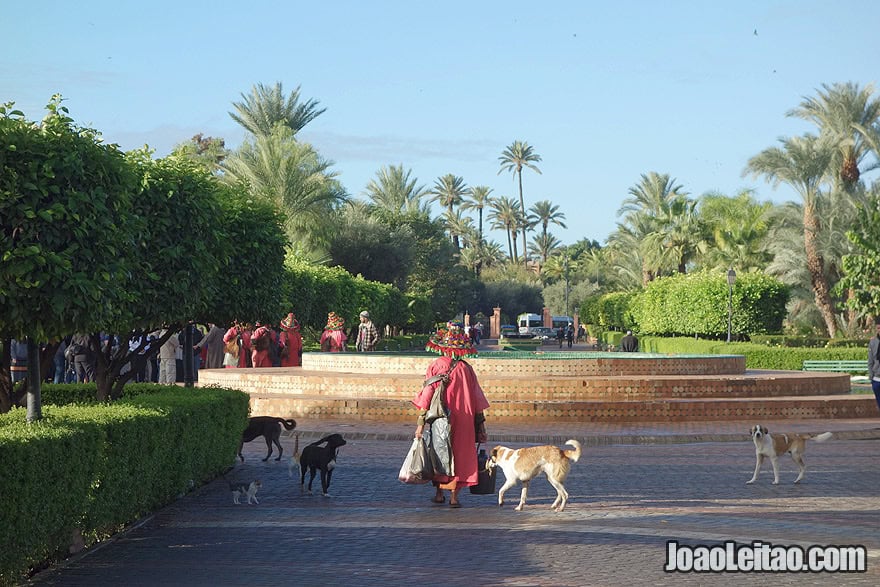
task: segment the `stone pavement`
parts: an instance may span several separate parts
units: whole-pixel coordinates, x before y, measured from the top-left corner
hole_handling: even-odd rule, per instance
[[[487,586],[679,585],[878,585],[880,578],[880,420],[764,422],[772,431],[835,431],[835,440],[809,444],[806,452],[807,474],[801,485],[791,484],[797,472],[789,456],[780,459],[780,484],[774,487],[768,462],[754,485],[745,485],[754,468],[754,451],[744,422],[636,425],[568,424],[556,427],[489,426],[491,442],[516,446],[577,438],[585,442],[584,457],[573,467],[566,484],[572,498],[562,514],[548,509],[555,494],[544,478],[534,480],[525,512],[512,511],[520,493],[517,487],[507,494],[508,504],[499,509],[495,496],[462,495],[461,510],[431,503],[432,487],[403,485],[395,477],[411,441],[412,425],[349,421],[300,421],[301,445],[324,432],[341,431],[350,441],[341,451],[329,498],[300,494],[299,480],[288,477],[293,438],[284,437],[285,459],[262,463],[266,448],[260,439],[245,446],[245,460],[226,475],[239,482],[261,478],[260,505],[234,505],[225,480],[215,480],[129,528],[118,536],[34,577],[29,585],[219,585],[376,586],[457,583]],[[868,550],[868,572],[855,574],[689,574],[664,572],[667,539],[690,545],[762,541],[778,545],[865,545]]]

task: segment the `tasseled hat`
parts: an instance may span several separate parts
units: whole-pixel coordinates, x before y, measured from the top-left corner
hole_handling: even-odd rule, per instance
[[[327,323],[325,327],[326,330],[342,330],[344,327],[344,318],[338,315],[334,312],[329,312]]]
[[[426,346],[426,350],[450,357],[456,357],[460,358],[477,356],[477,350],[469,336],[464,331],[461,322],[447,322],[446,327],[438,329],[427,342]]]
[[[295,318],[294,312],[290,312],[280,323],[281,327],[286,330],[298,330],[300,326],[298,322]]]

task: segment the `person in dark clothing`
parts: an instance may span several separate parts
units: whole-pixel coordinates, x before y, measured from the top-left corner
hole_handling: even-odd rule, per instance
[[[575,332],[572,324],[570,322],[567,327],[565,332],[565,336],[567,343],[567,348],[572,348],[574,339],[574,334]]]
[[[559,346],[561,350],[563,348],[563,344],[565,337],[565,331],[563,327],[561,327],[557,330],[556,335],[556,336]]]
[[[621,339],[620,346],[621,350],[625,352],[634,352],[638,351],[638,347],[639,345],[638,340],[632,333],[632,331],[627,331],[626,335]]]

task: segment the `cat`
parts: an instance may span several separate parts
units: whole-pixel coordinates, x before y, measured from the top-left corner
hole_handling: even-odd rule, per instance
[[[247,504],[253,503],[260,504],[255,495],[261,486],[261,480],[255,480],[248,484],[244,483],[229,483],[229,486],[232,493],[234,504],[240,504],[240,499],[243,495],[247,497]]]

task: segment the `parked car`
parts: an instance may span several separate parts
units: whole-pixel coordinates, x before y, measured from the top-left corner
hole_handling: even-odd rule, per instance
[[[517,326],[513,325],[502,325],[500,328],[500,335],[505,338],[518,337],[518,330]]]
[[[549,339],[555,339],[556,333],[554,329],[550,327],[533,327],[532,331],[534,335],[534,338],[539,338],[545,341]]]

